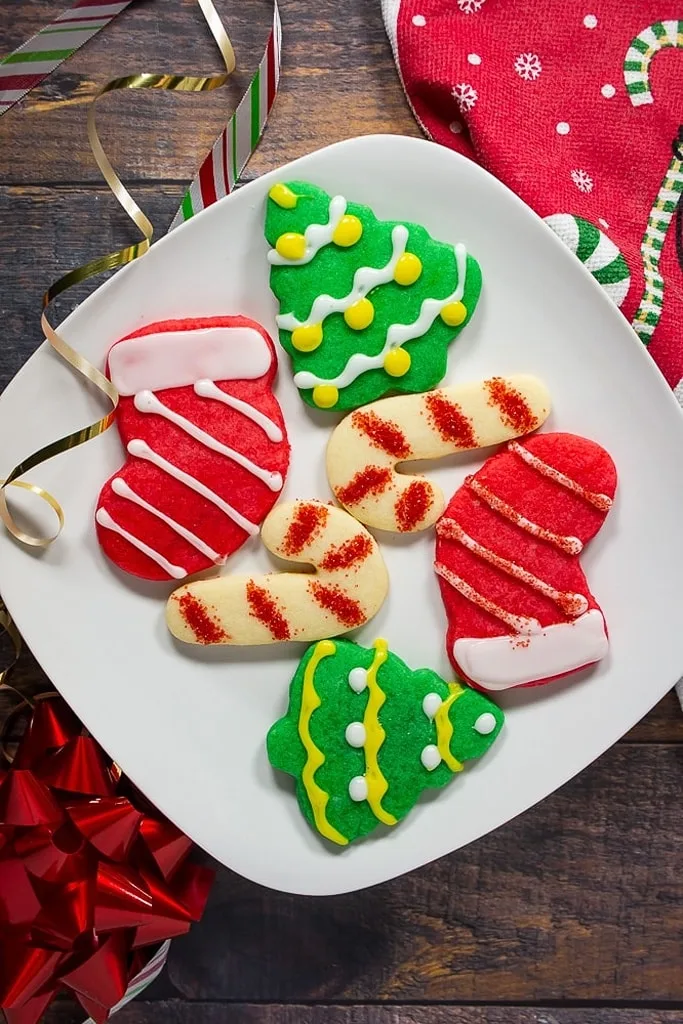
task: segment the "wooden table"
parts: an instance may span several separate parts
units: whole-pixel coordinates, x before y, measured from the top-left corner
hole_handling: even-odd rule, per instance
[[[368,892],[327,899],[297,898],[268,891],[220,869],[205,918],[187,937],[173,943],[168,974],[116,1019],[122,1024],[398,1024],[678,1024],[683,1018],[683,716],[672,693],[628,736],[559,792],[495,833],[459,853]],[[128,223],[100,179],[87,145],[85,123],[87,98],[109,77],[144,70],[202,71],[219,65],[193,0],[141,0],[0,121],[0,387],[5,385],[40,342],[39,303],[44,286],[68,269],[134,238]],[[284,71],[281,89],[264,141],[249,167],[250,177],[338,139],[375,132],[418,133],[399,85],[381,20],[379,0],[281,0],[284,34]],[[256,65],[268,28],[270,0],[219,0],[243,70],[226,89],[203,97],[142,93],[110,96],[101,103],[99,121],[108,152],[161,233],[165,230],[194,171]],[[66,0],[6,0],[0,6],[0,53],[11,49],[66,5]],[[27,653],[15,678],[31,687],[45,681]],[[66,1024],[83,1018],[67,1001],[52,1007],[46,1020]]]

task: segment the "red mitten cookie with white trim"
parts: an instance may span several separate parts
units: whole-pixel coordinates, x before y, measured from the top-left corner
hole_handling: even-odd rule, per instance
[[[551,433],[511,442],[506,449],[489,459],[455,494],[438,524],[435,566],[448,619],[447,651],[455,670],[477,688],[493,691],[544,683],[597,662],[606,654],[608,643],[604,616],[589,588],[578,557],[587,542],[598,532],[612,504],[617,484],[616,468],[609,454],[595,442],[569,433]]]
[[[263,327],[242,316],[164,321],[145,326],[113,345],[108,354],[107,373],[121,395],[116,422],[129,459],[103,487],[96,508],[97,537],[106,555],[122,570],[149,580],[179,579],[223,562],[253,534],[279,497],[288,467],[290,452],[282,412],[272,389],[277,363],[273,342]]]

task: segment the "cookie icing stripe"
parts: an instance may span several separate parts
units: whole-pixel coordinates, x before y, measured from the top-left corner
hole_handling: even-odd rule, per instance
[[[306,247],[303,257],[296,259],[288,259],[272,248],[268,253],[268,260],[272,265],[299,266],[307,264],[313,259],[320,249],[331,243],[334,233],[346,211],[347,203],[344,197],[336,196],[331,199],[329,206],[329,219],[327,224],[312,224],[307,227],[304,233]]]
[[[291,314],[284,314],[276,316],[276,322],[279,328],[292,331],[300,327],[305,327],[321,323],[333,313],[342,313],[368,294],[370,290],[393,280],[396,265],[405,251],[409,231],[404,225],[396,225],[392,231],[392,256],[385,266],[380,268],[363,267],[356,270],[351,291],[344,297],[336,298],[326,294],[318,296],[314,301],[309,315],[304,321],[299,321]]]
[[[130,501],[149,512],[167,525],[175,532],[217,565],[225,563],[225,557],[214,550],[199,537],[141,497],[121,477],[115,477],[111,483],[112,491],[119,496]]]
[[[214,381],[206,379],[200,379],[194,383],[194,391],[198,396],[218,401],[237,411],[261,427],[269,439],[276,443],[282,442],[284,434],[276,423],[250,403],[226,393],[216,385]]]
[[[461,300],[464,294],[466,282],[467,252],[464,245],[459,243],[454,247],[458,272],[458,284],[456,290],[449,296],[444,299],[424,299],[418,318],[412,324],[393,324],[389,327],[385,343],[381,351],[376,355],[368,355],[364,353],[355,353],[350,357],[342,371],[334,378],[321,378],[307,371],[299,371],[293,378],[297,388],[304,390],[320,386],[346,387],[368,370],[382,368],[387,354],[393,349],[426,333],[442,309],[447,305]]]
[[[433,564],[435,572],[468,600],[489,614],[501,620],[518,634],[526,635],[538,632],[543,628],[537,619],[523,616],[519,616],[504,609],[484,596],[459,576],[442,563],[437,562]]]
[[[298,725],[298,733],[307,755],[307,759],[301,776],[313,813],[316,827],[323,836],[340,845],[347,845],[348,839],[328,822],[326,811],[330,796],[315,782],[315,774],[325,761],[325,756],[312,739],[310,732],[310,720],[313,712],[321,706],[322,701],[315,688],[314,679],[316,670],[322,659],[336,654],[336,646],[331,640],[323,640],[317,644],[308,663],[304,674],[302,694]]]
[[[155,391],[195,384],[198,379],[225,380],[252,380],[263,376],[272,366],[272,356],[268,343],[259,331],[252,327],[242,326],[229,327],[222,326],[152,333],[120,341],[111,348],[108,358],[110,379],[121,395],[128,396],[147,389]]]
[[[459,542],[470,551],[500,570],[541,593],[557,604],[566,615],[575,617],[587,612],[588,602],[584,595],[571,592],[558,590],[518,564],[499,555],[467,534],[457,522],[450,518],[442,518],[437,524],[437,532],[441,537]]]
[[[116,522],[107,510],[101,507],[97,510],[96,519],[99,525],[118,534],[148,557],[154,561],[167,572],[170,577],[177,579],[183,578],[187,573],[185,569],[171,563],[160,553],[126,530]]]
[[[508,448],[517,455],[528,465],[539,473],[580,497],[601,511],[606,512],[611,508],[613,502],[611,498],[605,494],[593,493],[574,480],[539,458],[518,442],[513,441],[509,443]]]
[[[492,691],[502,690],[573,671],[584,666],[601,660],[607,653],[608,643],[603,616],[599,610],[594,608],[577,619],[545,627],[539,632],[527,637],[520,643],[519,637],[502,636],[483,638],[458,638],[453,645],[453,656],[468,678]]]
[[[454,703],[465,691],[464,687],[457,683],[449,684],[450,695],[439,707],[434,717],[437,734],[437,748],[441,758],[454,773],[462,770],[464,765],[453,756],[450,749],[450,745],[453,735],[453,724],[449,715],[449,709]]]
[[[128,444],[127,449],[130,454],[150,462],[166,473],[184,484],[213,503],[247,533],[255,536],[259,531],[258,526],[245,517],[208,487],[158,454],[143,439],[132,439]]]
[[[386,700],[386,695],[379,685],[377,675],[380,667],[387,661],[388,647],[386,640],[378,639],[374,642],[375,654],[371,665],[367,672],[367,686],[369,694],[363,721],[366,733],[366,740],[364,748],[366,766],[365,777],[367,784],[367,801],[376,818],[385,824],[392,825],[396,824],[397,819],[382,808],[382,800],[388,789],[388,784],[378,764],[378,754],[387,734],[379,721],[378,714]]]
[[[273,491],[281,490],[283,484],[282,475],[267,470],[232,448],[222,443],[192,422],[168,407],[151,391],[143,390],[135,394],[134,401],[135,409],[144,414],[157,414],[177,426],[190,436],[206,447],[228,458],[249,472],[264,483]]]
[[[583,548],[583,544],[579,538],[561,535],[545,528],[523,516],[515,509],[495,494],[473,477],[468,477],[465,482],[481,501],[526,532],[540,539],[551,543],[566,553],[574,555],[579,554]]]

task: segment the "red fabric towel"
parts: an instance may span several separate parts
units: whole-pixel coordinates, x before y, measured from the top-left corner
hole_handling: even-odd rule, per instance
[[[621,308],[683,403],[683,204],[679,203],[683,184],[683,51],[683,0],[555,0],[526,5],[497,0],[382,0],[386,24],[406,92],[419,123],[431,138],[481,163],[526,201],[563,238]]]

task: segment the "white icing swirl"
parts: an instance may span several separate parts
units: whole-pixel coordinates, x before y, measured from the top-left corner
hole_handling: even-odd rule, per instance
[[[307,264],[311,261],[320,249],[331,243],[335,231],[346,211],[347,204],[345,198],[341,196],[336,196],[331,199],[329,206],[329,219],[327,224],[312,224],[307,227],[304,233],[306,246],[304,254],[300,259],[289,259],[283,256],[275,249],[271,249],[268,254],[268,261],[273,265],[299,266]]]

